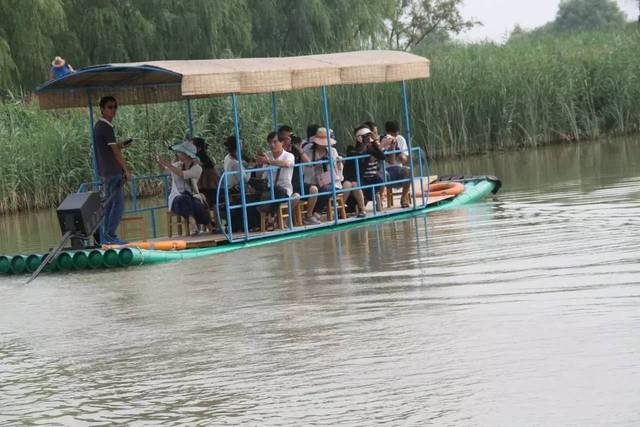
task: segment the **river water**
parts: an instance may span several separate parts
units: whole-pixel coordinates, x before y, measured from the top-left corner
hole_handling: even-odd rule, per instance
[[[619,140],[489,155],[434,165],[433,173],[492,173],[505,180],[500,194],[467,208],[184,262],[124,270],[44,276],[27,287],[21,278],[0,278],[0,424],[79,425],[87,424],[334,425],[630,425],[640,425],[640,266],[637,259],[640,236],[640,140]],[[10,249],[27,249],[36,239],[20,241],[6,232],[18,226],[6,218],[2,245]],[[49,213],[36,220],[56,230]]]

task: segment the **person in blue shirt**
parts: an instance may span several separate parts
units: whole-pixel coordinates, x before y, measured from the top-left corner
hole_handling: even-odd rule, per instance
[[[59,56],[56,56],[52,62],[49,74],[49,77],[51,80],[60,78],[65,75],[71,73],[75,71],[73,67],[69,64],[67,64],[65,60]]]

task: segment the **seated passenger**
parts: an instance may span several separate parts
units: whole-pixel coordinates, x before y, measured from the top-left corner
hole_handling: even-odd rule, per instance
[[[345,198],[349,212],[356,212],[357,216],[361,218],[366,216],[366,212],[365,207],[366,205],[363,192],[360,188],[349,192],[345,192]],[[344,161],[343,172],[343,179],[342,183],[343,189],[347,189],[361,185],[358,182],[358,173],[356,169],[356,165],[357,159],[348,159]],[[347,149],[346,154],[346,158],[354,157],[359,155],[354,145],[350,145]]]
[[[259,154],[256,158],[257,164],[261,166],[273,166],[277,167],[277,171],[268,171],[263,173],[263,178],[267,180],[273,187],[273,198],[280,199],[291,197],[293,193],[292,179],[295,161],[294,155],[284,150],[283,143],[286,137],[279,137],[277,132],[271,132],[266,138],[270,149],[264,154]],[[267,205],[262,205],[258,208],[263,212],[273,213],[277,207],[282,201]],[[266,200],[272,199],[271,188],[262,194],[261,199]],[[268,176],[272,173],[272,179]]]
[[[355,152],[359,155],[369,155],[366,158],[360,159],[359,163],[361,182],[362,186],[383,184],[383,180],[379,171],[379,162],[385,159],[384,154],[380,148],[380,144],[374,137],[374,133],[367,127],[359,127],[355,133],[356,141]],[[382,187],[374,187],[364,190],[365,201],[373,200],[374,192],[377,193],[376,198],[376,207],[378,211],[382,211]]]
[[[208,155],[207,150],[208,145],[203,138],[195,137],[191,139],[197,150],[197,156],[201,166],[202,166],[202,173],[198,181],[198,190],[206,196],[207,204],[212,208],[215,204],[215,196],[220,177],[218,171],[216,171],[214,160]]]
[[[295,161],[294,173],[292,180],[294,194],[295,193],[301,194],[301,189],[303,173],[302,172],[303,166],[298,165],[302,163],[306,163],[310,161],[309,157],[304,152],[302,148],[302,141],[300,137],[292,135],[289,140],[289,145],[287,148],[286,141],[282,143],[285,150],[293,154]]]
[[[400,151],[400,153],[387,154],[386,159],[386,167],[387,179],[390,181],[396,181],[406,179],[410,177],[410,169],[407,165],[409,157],[409,153],[407,143],[403,136],[399,132],[399,125],[397,121],[389,121],[385,123],[385,130],[386,134],[381,140],[381,145],[386,146],[385,152],[396,151]],[[410,201],[409,195],[411,183],[409,182],[393,186],[395,187],[402,187],[401,207],[405,208],[409,207]]]
[[[309,124],[307,128],[306,133],[306,137],[302,142],[302,147],[303,149],[312,143],[311,139],[313,138],[317,131],[320,127],[320,125],[316,124]]]
[[[172,212],[183,217],[188,221],[191,233],[199,232],[198,225],[204,225],[208,231],[214,231],[213,224],[210,217],[208,208],[199,196],[203,196],[198,191],[197,182],[202,172],[202,168],[197,160],[196,148],[191,142],[185,141],[169,147],[177,155],[177,161],[173,163],[168,162],[157,156],[157,162],[162,169],[170,171],[172,175],[172,185],[170,194],[168,200],[168,206]]]
[[[314,194],[320,192],[332,192],[331,181],[330,167],[328,163],[306,166],[304,172],[304,178],[305,194]],[[326,128],[320,127],[310,139],[311,143],[303,148],[304,153],[308,156],[311,162],[323,160],[329,160],[328,141]],[[308,201],[307,212],[305,218],[305,224],[315,224],[320,223],[319,219],[312,214],[317,204],[319,198],[310,198]],[[331,147],[331,155],[334,165],[334,181],[336,189],[342,189],[342,184],[340,177],[337,173],[337,165],[340,160],[339,154],[335,148]],[[320,207],[324,206],[330,197],[328,195],[320,197]],[[336,144],[335,139],[329,139],[332,146]]]
[[[237,148],[235,136],[228,136],[224,144],[228,153],[224,158],[223,162],[224,172],[230,172],[239,171],[239,163],[237,159]],[[239,191],[240,178],[238,173],[227,175],[227,185],[230,191]],[[245,184],[249,182],[251,176],[251,172],[245,172],[244,180]],[[248,169],[249,164],[243,159],[243,166]]]
[[[239,171],[239,163],[237,159],[237,150],[236,139],[234,135],[227,137],[224,143],[228,153],[223,160],[224,172],[230,172]],[[235,206],[240,205],[242,202],[239,196],[240,190],[240,178],[239,173],[226,175],[227,182],[227,186],[229,190],[231,204]],[[260,216],[255,206],[250,206],[246,208],[247,214],[247,222],[249,230],[256,229],[260,223]],[[230,212],[231,216],[232,231],[243,231],[244,229],[242,209],[232,209]],[[247,204],[256,201],[256,196],[254,189],[249,184],[251,177],[251,172],[244,172],[245,194],[245,200]],[[243,158],[243,167],[247,169],[255,166]],[[221,190],[221,197],[224,198],[224,194]]]

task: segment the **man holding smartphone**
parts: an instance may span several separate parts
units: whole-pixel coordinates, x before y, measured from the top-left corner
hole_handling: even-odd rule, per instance
[[[107,203],[105,207],[104,230],[101,236],[101,243],[114,244],[124,244],[125,242],[118,238],[116,233],[124,211],[124,194],[123,187],[126,181],[130,180],[131,176],[123,156],[122,149],[132,141],[131,139],[120,142],[116,141],[113,121],[117,112],[117,100],[111,96],[105,96],[100,99],[101,116],[94,127],[95,151],[97,159],[99,174],[103,182],[103,187]]]

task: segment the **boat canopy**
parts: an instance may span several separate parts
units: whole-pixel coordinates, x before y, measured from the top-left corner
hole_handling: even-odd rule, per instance
[[[89,93],[94,103],[103,95],[114,95],[120,104],[145,104],[234,94],[254,94],[312,88],[333,85],[381,83],[427,78],[430,73],[430,62],[427,58],[400,51],[377,50],[291,57],[161,61],[107,64],[83,68],[57,79],[46,82],[35,90],[42,109],[87,107]]]

